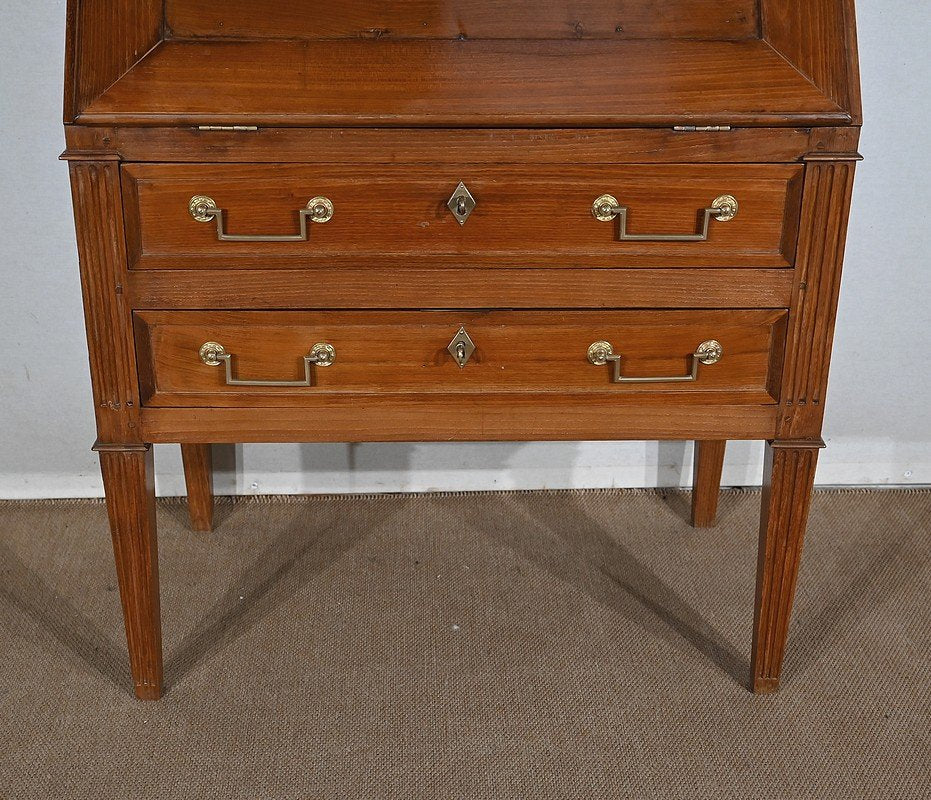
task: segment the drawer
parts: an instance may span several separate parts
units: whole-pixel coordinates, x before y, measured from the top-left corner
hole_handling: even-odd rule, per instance
[[[558,267],[788,267],[793,260],[798,228],[802,169],[801,165],[615,165],[531,168],[525,166],[425,165],[346,166],[338,165],[189,165],[133,164],[123,167],[124,202],[130,264],[134,269],[380,266]],[[462,180],[476,205],[462,225],[447,205]],[[716,200],[727,195],[737,199],[737,215],[725,222],[712,209]],[[317,223],[308,202],[320,197],[332,203],[332,218]],[[604,220],[595,218],[595,199],[610,195],[616,204]],[[192,213],[191,202],[194,197],[206,199]]]
[[[149,407],[298,406],[321,397],[451,395],[504,395],[521,393],[560,397],[607,395],[619,401],[773,404],[778,396],[777,382],[784,341],[786,311],[765,309],[716,311],[426,312],[235,312],[145,311],[134,315],[142,401]]]

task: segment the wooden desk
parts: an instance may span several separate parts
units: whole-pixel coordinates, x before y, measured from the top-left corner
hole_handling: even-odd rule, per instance
[[[752,689],[773,692],[779,680],[818,450],[861,114],[852,1],[670,0],[660,15],[647,0],[564,2],[429,0],[387,5],[353,0],[308,10],[283,0],[121,0],[69,0],[65,116],[100,451],[136,694],[154,700],[163,688],[151,443],[181,442],[194,529],[210,529],[212,513],[210,442],[694,439],[696,444],[693,524],[713,525],[726,439],[767,440],[752,662]]]

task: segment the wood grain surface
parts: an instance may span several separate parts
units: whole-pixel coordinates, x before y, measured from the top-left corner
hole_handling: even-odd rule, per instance
[[[789,126],[847,124],[851,117],[765,42],[754,40],[731,42],[686,40],[450,41],[230,41],[196,42],[171,40],[163,43],[80,113],[80,122],[98,124],[230,124],[316,126],[554,127],[651,126],[686,124],[783,125]],[[377,62],[378,69],[367,69],[360,79],[360,67]]]
[[[825,94],[850,112],[852,121],[858,125],[862,120],[857,40],[856,42],[854,0],[807,0],[803,2],[786,2],[782,0],[760,0],[760,11],[763,38],[768,42],[802,73],[808,76]]]
[[[405,38],[631,38],[746,39],[758,36],[758,12],[755,0],[664,0],[662,14],[640,0],[575,0],[571,3],[554,0],[518,0],[505,3],[500,0],[414,0],[374,3],[369,0],[348,0],[315,6],[312,13],[303,5],[292,0],[266,0],[257,14],[255,0],[226,0],[221,4],[199,0],[166,0],[166,18],[174,37],[309,38],[357,38],[380,39]]]
[[[126,278],[127,301],[136,309],[266,309],[529,308],[723,308],[785,308],[790,303],[794,271],[785,269],[647,269],[494,269],[387,266],[380,262],[376,267],[232,270],[228,269],[132,270]]]
[[[100,449],[99,455],[105,491],[131,667],[137,698],[147,700],[156,700],[161,696],[163,676],[159,589],[158,552],[157,544],[153,456],[151,446],[134,449]]]
[[[751,667],[753,690],[758,693],[769,693],[778,690],[784,656],[815,475],[819,450],[824,444],[820,442],[777,442],[767,446],[764,470],[753,637]]]
[[[275,127],[244,131],[204,130],[193,127],[126,127],[71,125],[65,130],[68,148],[65,158],[80,158],[83,154],[105,152],[131,162],[214,163],[341,163],[356,166],[363,164],[442,164],[454,154],[456,163],[541,165],[645,163],[776,163],[799,162],[809,153],[856,152],[860,128],[737,128],[715,131],[679,131],[672,129],[476,129],[305,128]]]
[[[762,440],[774,436],[777,410],[771,405],[649,403],[625,402],[623,397],[584,395],[581,399],[554,394],[470,395],[371,396],[361,403],[358,397],[338,395],[310,396],[302,407],[279,408],[144,408],[140,417],[144,437],[154,443],[196,442],[207,443],[280,442],[386,442],[679,440],[699,438],[745,440]]]
[[[137,414],[139,406],[138,389],[130,309],[122,292],[127,259],[123,231],[119,165],[116,161],[79,161],[69,165],[90,367],[98,438],[104,442],[125,443],[138,442]]]
[[[64,101],[65,122],[72,122],[82,109],[116,81],[151,49],[159,43],[163,35],[163,0],[133,0],[129,2],[114,2],[110,0],[67,0],[68,28]]]
[[[696,403],[773,403],[771,364],[782,346],[785,312],[768,310],[694,312],[194,312],[140,312],[136,314],[142,389],[146,406],[300,406],[309,396],[332,395],[369,396],[428,394],[551,393],[555,395],[609,394],[645,402],[683,400]],[[623,374],[630,377],[683,376],[691,371],[691,354],[708,339],[720,340],[726,353],[719,363],[701,367],[696,382],[612,384],[610,366],[592,366],[586,354],[591,343],[607,339],[623,357]],[[198,354],[202,344],[220,342],[233,357],[233,377],[241,380],[298,381],[304,378],[303,358],[318,341],[331,344],[338,354],[333,366],[313,368],[313,387],[247,387],[226,385],[225,368],[205,365]],[[477,348],[465,368],[460,368],[446,348],[461,327],[465,327]]]
[[[797,237],[802,165],[646,165],[531,168],[461,164],[356,166],[234,165],[130,165],[123,168],[125,209],[131,264],[136,269],[256,268],[311,265],[432,264],[515,267],[636,267],[695,266],[784,267],[791,263]],[[298,212],[316,195],[330,198],[336,211],[327,224],[310,224],[308,242],[219,242],[215,222],[197,223],[189,213],[189,200],[196,195],[210,196],[223,211],[226,230],[232,234],[291,235],[299,232]],[[593,201],[608,192],[627,208],[629,234],[692,235],[699,231],[704,209],[724,193],[737,197],[741,207],[731,222],[711,221],[707,242],[618,241],[618,222],[600,222],[592,216]],[[460,225],[446,204],[461,180],[465,182],[478,204],[465,224]]]
[[[832,349],[855,168],[854,161],[817,162],[807,164],[803,214],[806,224],[799,245],[784,371],[783,415],[780,424],[780,437],[788,439],[820,438],[825,408],[825,402]]]
[[[713,527],[716,521],[722,471],[727,441],[721,440],[695,441],[693,468],[693,489],[691,511],[691,524],[697,528]]]
[[[212,531],[214,509],[212,453],[210,444],[181,443],[181,449],[187,496],[187,501],[192,530],[202,532]]]
[[[821,433],[861,112],[853,0],[668,0],[610,0],[344,2],[315,7],[279,0],[68,0],[65,120],[100,455],[136,693],[150,700],[161,694],[162,668],[151,443],[182,443],[193,527],[206,530],[211,524],[210,444],[249,442],[696,440],[693,523],[713,523],[726,440],[768,440],[752,652],[752,689],[765,693],[778,687]],[[215,224],[194,222],[187,205],[195,193],[214,197],[230,234],[296,234],[299,210],[314,196],[330,197],[336,216],[301,242],[219,242]],[[618,224],[595,221],[591,204],[604,193],[628,208],[630,234],[692,235],[715,197],[732,193],[741,205],[736,220],[711,223],[707,242],[618,242]],[[306,388],[227,386],[224,368],[205,365],[197,352],[206,341],[221,342],[238,379],[297,381],[312,345],[328,341],[338,352],[333,366],[313,367]],[[627,377],[686,376],[695,347],[709,338],[723,343],[722,361],[699,368],[696,382],[613,383],[611,367],[589,364],[588,346],[599,339],[610,342]],[[478,207],[462,227],[445,205],[461,180],[469,186]],[[446,348],[463,325],[477,349],[462,370]]]

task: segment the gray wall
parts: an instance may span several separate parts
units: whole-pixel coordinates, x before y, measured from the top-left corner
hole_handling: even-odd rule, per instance
[[[931,209],[928,150],[930,123],[927,96],[931,82],[927,37],[931,24],[931,5],[900,0],[859,3],[861,54],[866,125],[852,220],[826,426],[829,448],[823,456],[817,479],[824,484],[931,484],[931,403],[929,213]],[[60,117],[65,0],[6,0],[0,8],[0,176],[0,497],[52,497],[98,495],[101,491],[95,458],[89,450],[94,434],[66,165],[55,160],[63,147]],[[217,456],[225,468],[217,488],[227,492],[283,492],[677,485],[688,479],[689,443],[546,443],[538,444],[255,446],[221,448]],[[757,483],[760,475],[761,445],[734,443],[729,451],[724,482],[739,485]],[[176,447],[157,447],[160,493],[181,494],[180,457]]]

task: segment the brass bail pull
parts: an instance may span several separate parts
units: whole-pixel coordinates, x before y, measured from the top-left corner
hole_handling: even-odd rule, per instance
[[[331,220],[334,214],[334,205],[327,197],[313,197],[305,207],[298,211],[299,234],[272,235],[230,234],[226,228],[226,212],[210,197],[203,195],[195,195],[189,202],[189,213],[194,220],[201,223],[208,223],[212,222],[216,223],[218,241],[233,242],[292,242],[307,241],[309,237],[308,221],[319,224],[324,224]]]
[[[303,357],[304,379],[296,381],[258,380],[241,379],[233,376],[233,355],[221,344],[211,341],[203,344],[199,351],[200,360],[207,366],[214,367],[223,365],[225,369],[225,384],[231,386],[278,387],[310,387],[314,385],[312,367],[324,368],[332,366],[336,360],[336,350],[331,344],[324,342],[314,344],[309,354]]]
[[[701,343],[690,356],[691,366],[689,374],[682,376],[630,377],[622,376],[622,356],[614,352],[612,344],[606,341],[599,341],[592,344],[588,350],[588,359],[591,364],[597,366],[612,365],[612,382],[617,384],[628,383],[672,383],[693,382],[698,381],[700,366],[717,364],[723,356],[723,346],[716,340],[708,340]]]
[[[621,206],[616,198],[608,193],[594,200],[591,211],[594,218],[605,223],[618,219],[618,241],[657,242],[701,242],[709,240],[710,222],[714,220],[723,223],[729,222],[737,216],[739,209],[739,203],[733,195],[725,194],[714,199],[709,207],[701,210],[702,219],[699,232],[694,234],[632,234],[627,231],[629,209],[625,206]]]

